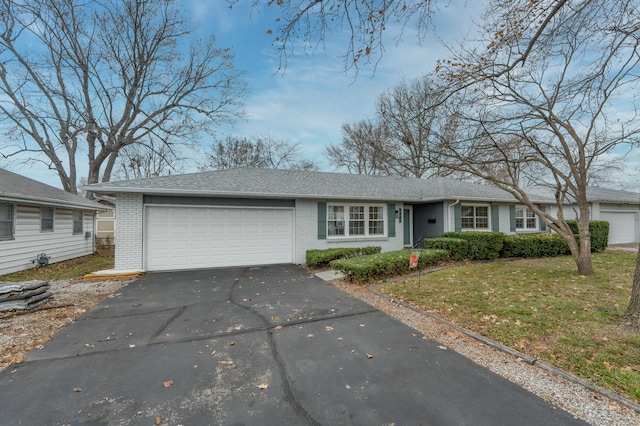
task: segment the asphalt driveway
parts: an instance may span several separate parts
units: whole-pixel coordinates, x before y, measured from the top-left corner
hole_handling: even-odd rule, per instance
[[[149,274],[129,284],[54,336],[43,349],[32,352],[24,363],[0,373],[1,424],[22,425],[94,424],[249,425],[571,425],[584,424],[573,416],[431,340],[426,340],[418,332],[318,279],[294,265]]]

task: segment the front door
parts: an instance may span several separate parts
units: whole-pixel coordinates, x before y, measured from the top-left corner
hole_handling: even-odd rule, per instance
[[[412,206],[404,206],[402,218],[403,224],[404,246],[412,247],[413,245],[412,236],[413,238],[412,227],[412,220],[413,222],[412,213]]]

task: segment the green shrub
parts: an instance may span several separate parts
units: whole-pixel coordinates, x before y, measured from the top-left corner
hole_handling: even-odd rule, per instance
[[[589,228],[591,243],[591,252],[600,252],[605,250],[608,246],[609,224],[607,221],[601,221],[593,220],[589,222]],[[578,230],[577,221],[573,220],[570,220],[566,222],[571,228],[574,235],[578,236]]]
[[[446,238],[443,237],[439,238],[430,238],[424,240],[424,247],[427,249],[439,249],[448,251],[451,259],[458,260],[462,260],[466,258],[469,252],[469,245],[467,240],[458,238]]]
[[[492,260],[498,258],[503,245],[504,234],[499,232],[448,232],[443,234],[443,237],[448,238],[454,238],[463,239],[468,242],[468,253],[467,257],[471,260]]]
[[[434,265],[447,260],[449,255],[448,251],[442,250],[438,250],[416,249],[417,250],[402,250],[370,255],[347,259],[339,259],[331,262],[331,267],[342,272],[349,280],[365,283],[372,280],[398,276],[409,272],[414,269],[409,267],[409,260],[412,252],[420,252],[417,269],[423,269],[430,265]]]
[[[366,246],[368,247],[354,248],[336,248],[320,250],[307,250],[306,255],[306,263],[309,268],[321,268],[329,266],[330,262],[337,259],[354,257],[379,253],[381,252],[381,246]]]
[[[506,257],[523,257],[528,258],[549,257],[565,255],[570,253],[568,245],[564,239],[557,234],[545,233],[538,233],[534,234],[510,235],[504,237],[503,248],[501,252],[501,256]]]

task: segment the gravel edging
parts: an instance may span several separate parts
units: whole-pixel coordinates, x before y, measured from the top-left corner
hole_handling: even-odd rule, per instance
[[[381,286],[377,285],[366,288],[349,283],[344,280],[333,280],[328,283],[333,285],[386,313],[422,333],[424,339],[434,340],[535,394],[552,404],[569,412],[576,417],[595,425],[627,426],[632,425],[640,425],[640,411],[636,410],[637,404],[613,393],[512,349],[423,311],[375,290]]]

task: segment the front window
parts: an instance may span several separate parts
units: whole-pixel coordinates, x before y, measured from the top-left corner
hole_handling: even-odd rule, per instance
[[[345,227],[344,206],[328,206],[328,236],[343,236],[345,233]]]
[[[489,206],[462,205],[461,210],[462,208],[461,223],[462,229],[469,230],[489,230]]]
[[[13,239],[14,225],[14,205],[6,203],[0,203],[0,240],[8,240]]]
[[[534,212],[530,209],[526,207],[522,206],[523,207],[516,207],[515,213],[516,215],[516,229],[521,230],[537,230],[538,228],[537,217]]]
[[[41,232],[49,232],[53,231],[54,227],[54,207],[46,207],[42,206],[41,209]]]
[[[359,205],[328,205],[327,224],[327,235],[330,237],[344,237],[355,236],[359,237],[368,236],[385,236],[385,218],[383,205]]]
[[[75,235],[84,233],[83,232],[83,226],[84,212],[81,210],[73,210],[73,234]]]

